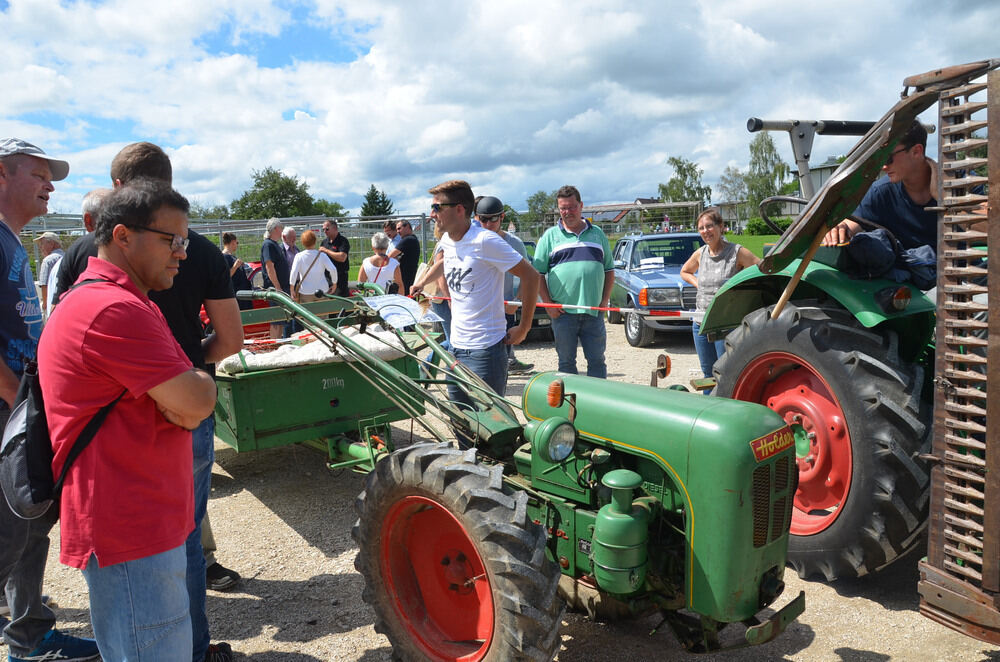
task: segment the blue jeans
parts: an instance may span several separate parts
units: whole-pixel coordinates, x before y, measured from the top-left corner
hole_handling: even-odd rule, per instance
[[[697,322],[692,322],[692,331],[696,350],[704,377],[709,378],[713,376],[712,369],[716,361],[725,351],[725,345],[724,340],[718,340],[714,342],[708,340],[707,336],[699,334],[700,324]]]
[[[42,603],[42,587],[49,545],[48,535],[55,521],[54,514],[47,514],[35,520],[24,520],[17,517],[7,505],[5,500],[0,495],[0,585],[5,588],[7,603],[11,611],[10,620],[3,629],[3,637],[9,648],[9,653],[16,657],[25,657],[32,652],[55,623],[55,617],[52,611]],[[0,400],[0,430],[4,426],[10,414],[8,407]]]
[[[214,438],[215,422],[214,415],[209,415],[192,433],[194,485],[194,528],[186,540],[185,547],[187,563],[186,582],[189,599],[193,644],[193,662],[200,662],[204,659],[210,640],[206,609],[206,564],[201,539],[201,527],[207,508],[211,482],[211,471],[214,460]]]
[[[607,378],[607,370],[605,360],[606,338],[606,330],[603,317],[584,313],[579,314],[565,312],[552,320],[552,327],[558,359],[558,371],[570,374],[578,374],[576,363],[578,339],[587,361],[587,375],[592,377]]]
[[[185,583],[186,567],[185,553],[183,545],[155,555],[99,568],[96,556],[92,554],[83,573],[89,587],[91,619],[100,652],[104,660],[136,662],[174,662],[187,656],[181,651],[190,651],[192,647],[191,623],[188,606],[188,595]]]
[[[504,395],[507,378],[507,370],[508,366],[506,349],[506,345],[501,341],[489,347],[481,349],[467,349],[453,348],[452,352],[456,359],[485,381],[498,395]],[[456,386],[448,384],[448,394],[450,400],[472,404],[466,393]]]

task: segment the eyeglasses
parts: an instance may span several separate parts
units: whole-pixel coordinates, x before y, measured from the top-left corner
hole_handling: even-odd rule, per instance
[[[451,202],[453,203],[432,203],[431,208],[433,212],[441,212],[442,208],[449,207],[453,207],[457,206],[462,203]]]
[[[492,223],[501,221],[501,214],[496,214],[494,215],[477,215],[477,219],[482,223]]]
[[[891,153],[887,160],[885,164],[887,166],[892,164],[896,155],[900,154],[900,153],[908,151],[911,147],[902,147],[896,150]]]
[[[187,250],[191,239],[176,234],[147,227],[125,226],[139,232],[143,232],[148,231],[173,238],[170,245],[172,251]]]

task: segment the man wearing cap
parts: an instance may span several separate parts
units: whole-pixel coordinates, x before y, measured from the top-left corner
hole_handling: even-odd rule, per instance
[[[502,225],[505,215],[503,203],[497,198],[493,196],[483,196],[476,201],[476,218],[484,229],[495,232],[526,260],[528,258],[524,244],[519,238],[503,230]],[[507,345],[508,373],[523,373],[529,371],[535,364],[526,364],[516,359],[513,345]],[[504,274],[504,286],[503,291],[504,301],[512,301],[514,297],[514,275],[509,271]],[[508,330],[515,325],[515,316],[516,306],[505,307],[505,313]]]
[[[64,255],[59,237],[55,233],[47,231],[34,240],[44,256],[38,268],[37,283],[39,287],[40,301],[43,308],[43,316],[47,317],[49,313],[49,282],[51,274],[57,272],[58,266]]]
[[[27,254],[17,235],[33,218],[46,214],[49,195],[55,190],[51,182],[65,179],[69,171],[69,163],[49,157],[38,147],[17,138],[0,140],[0,312],[0,350],[4,354],[0,366],[0,429],[7,423],[25,362],[35,359],[42,328],[42,312],[32,280]],[[10,661],[35,660],[83,661],[99,659],[98,648],[93,640],[67,636],[54,629],[55,615],[43,602],[41,592],[49,544],[48,534],[55,521],[49,515],[32,521],[19,519],[4,503],[0,505],[0,586],[5,586],[11,615],[3,633]]]

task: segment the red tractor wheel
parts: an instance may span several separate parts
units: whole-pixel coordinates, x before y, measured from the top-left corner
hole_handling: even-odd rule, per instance
[[[802,577],[821,573],[827,580],[865,575],[895,560],[917,543],[927,519],[929,472],[918,456],[929,449],[931,404],[923,390],[924,368],[900,360],[894,331],[879,332],[861,327],[848,312],[838,308],[789,304],[776,321],[770,319],[770,309],[754,310],[726,339],[726,351],[713,368],[718,384],[713,395],[761,403],[781,414],[787,423],[801,425],[805,432],[796,446],[799,477],[790,530],[789,561]]]
[[[401,659],[446,661],[551,660],[558,648],[562,604],[556,593],[560,571],[545,555],[545,532],[524,515],[524,493],[503,487],[501,467],[489,468],[475,462],[475,453],[437,444],[420,444],[403,449],[380,461],[368,478],[366,488],[355,503],[360,517],[352,532],[360,548],[355,565],[367,581],[363,597],[376,610],[376,629],[387,636]]]

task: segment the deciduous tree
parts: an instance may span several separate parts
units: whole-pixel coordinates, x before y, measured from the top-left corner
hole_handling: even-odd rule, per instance
[[[697,201],[707,205],[711,198],[711,187],[701,185],[701,178],[703,171],[697,164],[682,157],[672,157],[667,158],[667,165],[673,170],[674,174],[666,184],[659,184],[659,197],[662,202],[680,202]]]
[[[296,177],[287,175],[271,166],[252,172],[253,186],[231,203],[230,208],[232,217],[244,219],[260,219],[274,217],[310,216],[313,212],[314,201],[308,190],[308,185]]]

